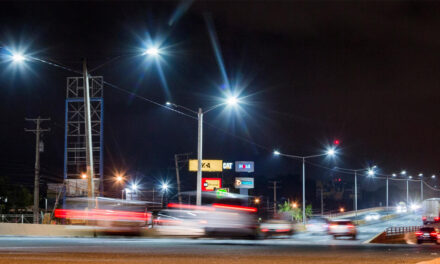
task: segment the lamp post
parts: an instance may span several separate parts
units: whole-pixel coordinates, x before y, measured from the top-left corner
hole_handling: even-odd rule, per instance
[[[228,105],[233,106],[239,103],[239,98],[232,96],[225,100],[225,102],[215,105],[205,111],[201,110],[203,109],[199,107],[197,112],[189,108],[169,102],[166,102],[166,106],[171,107],[180,108],[197,115],[198,124],[197,157],[197,180],[196,201],[196,205],[200,206],[202,202],[201,192],[202,182],[202,173],[203,139],[203,115],[221,106]]]
[[[373,176],[374,174],[374,168],[376,168],[376,166],[371,167],[373,168],[351,169],[344,168],[336,167],[334,168],[337,170],[338,170],[346,172],[350,172],[354,173],[354,203],[355,215],[357,218],[358,208],[358,192],[357,177],[359,172],[368,172],[366,173],[370,176]]]
[[[306,156],[300,156],[296,155],[284,154],[276,150],[272,153],[277,156],[282,156],[295,159],[301,159],[302,161],[302,212],[303,224],[307,223],[306,222],[305,207],[306,209],[305,189],[305,163],[306,159],[314,158],[318,157],[327,156],[333,156],[337,153],[336,152],[334,148],[331,148],[326,151],[326,153],[314,155]]]
[[[167,191],[169,187],[167,183],[162,183],[160,187],[162,191],[161,204],[162,209],[163,207],[163,205],[164,195]]]

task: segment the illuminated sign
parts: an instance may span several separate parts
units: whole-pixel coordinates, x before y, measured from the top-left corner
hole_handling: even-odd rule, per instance
[[[229,188],[220,188],[215,190],[216,192],[216,197],[218,198],[222,198],[229,192]]]
[[[222,172],[223,164],[222,160],[202,160],[202,172]],[[197,171],[198,167],[198,164],[197,160],[191,159],[193,160],[189,160],[189,171]]]
[[[254,188],[254,178],[244,177],[239,177],[235,178],[235,188],[239,188],[250,189]]]
[[[202,191],[213,191],[216,189],[221,188],[221,178],[202,178]]]
[[[232,170],[233,164],[232,162],[223,162],[223,170]]]
[[[251,173],[249,172],[254,172],[254,162],[252,161],[236,161],[235,164],[235,171],[238,172],[246,172]]]

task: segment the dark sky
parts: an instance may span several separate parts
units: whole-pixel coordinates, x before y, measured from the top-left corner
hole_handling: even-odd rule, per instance
[[[209,36],[206,17],[210,19],[217,35],[229,83],[247,99],[237,113],[219,109],[205,115],[205,121],[213,126],[205,125],[204,157],[228,160],[255,160],[258,177],[268,179],[280,174],[299,173],[299,165],[292,161],[272,157],[272,149],[277,148],[286,153],[305,155],[319,153],[336,137],[342,141],[337,165],[354,169],[376,163],[385,174],[406,169],[413,174],[420,172],[427,174],[439,173],[440,140],[437,135],[440,128],[439,109],[440,29],[440,3],[433,2],[365,1],[236,1],[196,1],[170,26],[168,22],[182,4],[178,1],[160,2],[101,2],[2,3],[0,14],[0,44],[9,47],[24,47],[36,57],[47,58],[76,69],[81,69],[81,58],[87,57],[91,69],[117,56],[122,57],[105,65],[92,74],[104,76],[104,80],[163,104],[168,99],[191,108],[208,107],[222,97],[224,83]],[[34,137],[24,132],[24,117],[50,116],[52,132],[45,135],[46,150],[41,161],[47,175],[62,179],[63,157],[65,80],[71,73],[39,63],[28,63],[27,67],[14,70],[4,62],[0,66],[0,110],[2,114],[0,167],[18,181],[32,181],[32,168],[34,160]],[[114,169],[122,168],[148,179],[174,178],[173,157],[175,153],[196,152],[197,124],[194,120],[177,114],[109,87],[105,87],[105,164],[107,176]],[[169,99],[156,66],[137,54],[144,46],[147,36],[161,40],[167,51],[161,63],[169,91]],[[193,182],[194,174],[185,174],[186,182]],[[331,166],[335,164],[317,159],[315,163]],[[326,173],[311,169],[314,178]]]

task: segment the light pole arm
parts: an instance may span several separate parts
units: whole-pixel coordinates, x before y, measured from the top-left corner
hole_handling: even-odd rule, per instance
[[[198,113],[198,112],[184,106],[179,105],[174,103],[167,102],[166,105],[172,106],[176,108],[180,108],[192,113],[197,115]]]

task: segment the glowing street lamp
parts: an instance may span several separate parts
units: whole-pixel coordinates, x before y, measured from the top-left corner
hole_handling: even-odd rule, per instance
[[[402,170],[400,174],[402,175],[406,175],[407,174],[406,170]]]
[[[305,192],[305,163],[306,159],[314,158],[318,157],[327,156],[332,157],[336,155],[337,153],[335,149],[334,148],[330,148],[325,151],[325,153],[315,155],[305,156],[291,155],[282,153],[278,150],[274,150],[273,153],[276,156],[282,156],[295,159],[301,159],[302,161],[302,211],[303,217],[302,217],[304,225],[306,222],[306,218],[305,214],[306,208],[305,210],[306,205]]]
[[[161,50],[158,48],[153,46],[148,48],[147,48],[144,53],[144,55],[146,55],[156,57],[161,54]]]
[[[234,96],[230,96],[225,98],[223,103],[218,104],[211,107],[204,111],[200,108],[196,111],[195,111],[183,106],[175,104],[171,102],[165,102],[166,106],[170,107],[181,108],[192,113],[197,115],[198,123],[198,132],[197,161],[198,166],[197,171],[197,178],[196,201],[196,205],[200,206],[202,202],[201,192],[202,184],[202,171],[203,137],[203,115],[221,106],[234,106],[240,103],[240,99]]]
[[[167,183],[162,183],[161,185],[161,189],[164,191],[167,191],[169,187]]]
[[[81,176],[82,179],[86,179],[87,178],[87,174],[86,173],[82,173]]]
[[[22,53],[16,52],[18,53],[12,53],[11,58],[14,63],[19,63],[23,62],[26,58]]]

